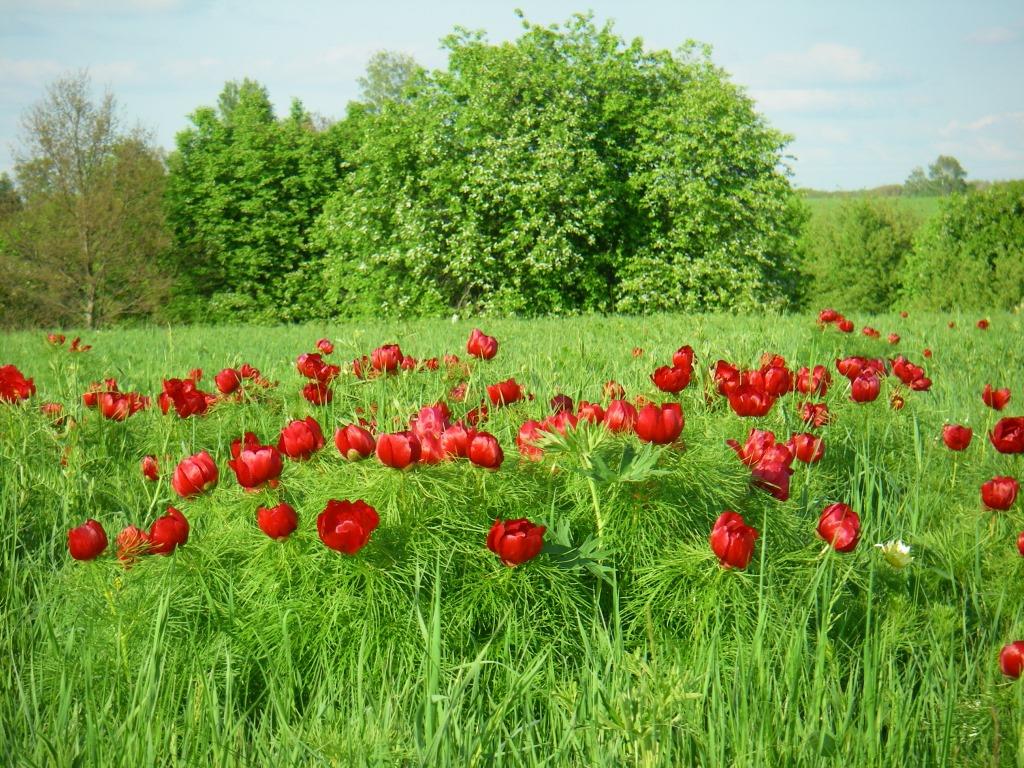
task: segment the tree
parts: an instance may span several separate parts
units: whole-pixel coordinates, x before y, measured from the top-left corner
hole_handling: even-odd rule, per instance
[[[795,198],[779,160],[787,138],[768,127],[745,95],[710,61],[707,50],[692,45],[677,53],[647,51],[639,39],[626,44],[608,25],[598,29],[589,16],[577,16],[563,26],[544,27],[524,22],[524,35],[511,43],[490,44],[479,34],[458,30],[444,41],[449,54],[447,71],[425,73],[374,118],[351,160],[353,169],[326,204],[312,235],[325,257],[330,306],[337,314],[439,314],[453,309],[528,314],[590,311],[737,308],[785,304],[791,292],[797,219],[790,202]]]
[[[929,167],[929,179],[937,194],[946,195],[965,192],[967,188],[966,172],[955,157],[940,155]]]
[[[302,319],[319,314],[316,267],[318,254],[310,248],[306,233],[345,169],[341,157],[341,126],[319,131],[299,101],[294,101],[288,117],[277,119],[265,88],[252,80],[226,83],[216,109],[206,107],[196,110],[190,118],[192,125],[177,135],[177,151],[171,156],[166,208],[175,238],[175,270],[182,278],[175,287],[174,313],[185,319],[242,320],[268,321]]]
[[[422,69],[410,55],[400,52],[380,51],[373,54],[368,62],[365,75],[357,79],[361,90],[361,102],[372,112],[380,112],[387,103],[400,103],[407,100],[406,89],[422,73]]]
[[[22,306],[31,307],[32,315],[22,320],[51,324],[79,324],[89,328],[123,319],[150,315],[160,304],[164,284],[155,263],[166,245],[161,207],[164,171],[161,157],[144,131],[122,131],[118,123],[114,97],[107,92],[99,101],[92,101],[90,77],[84,72],[58,79],[47,88],[45,98],[24,114],[22,146],[15,159],[21,208],[10,218],[3,251],[16,277]]]
[[[904,194],[912,196],[928,196],[933,194],[932,187],[922,167],[916,166],[912,171],[903,185]]]
[[[1024,308],[1024,181],[993,184],[984,191],[952,196],[943,201],[939,213],[922,228],[912,254],[908,257],[903,276],[904,296],[907,304],[930,310],[979,310],[990,309],[1019,310]]]

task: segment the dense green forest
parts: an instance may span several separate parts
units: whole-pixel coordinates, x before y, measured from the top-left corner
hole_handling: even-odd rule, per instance
[[[708,48],[689,41],[675,51],[651,51],[580,15],[560,26],[525,25],[518,40],[496,44],[461,28],[444,40],[448,67],[428,72],[406,55],[375,54],[361,80],[362,96],[334,122],[312,114],[296,99],[286,115],[276,114],[266,88],[251,80],[226,83],[216,105],[196,108],[167,154],[144,131],[123,129],[112,94],[95,100],[86,74],[56,80],[29,114],[14,177],[0,177],[0,266],[10,278],[0,289],[0,325],[92,327],[141,322],[285,322],[364,316],[532,315],[679,310],[787,311],[833,304],[847,311],[882,311],[899,307],[1020,309],[1024,295],[1024,183],[969,185],[957,160],[946,156],[879,194],[823,197],[795,190],[784,152],[791,139],[769,125],[743,88],[712,62]]]

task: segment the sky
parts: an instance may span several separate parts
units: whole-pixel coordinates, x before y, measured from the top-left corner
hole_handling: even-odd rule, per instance
[[[13,170],[24,110],[42,98],[47,82],[85,67],[100,92],[106,86],[116,97],[124,123],[149,128],[160,145],[172,149],[175,134],[188,125],[188,115],[199,106],[213,105],[225,81],[250,77],[263,82],[282,115],[295,96],[314,112],[339,119],[359,92],[357,81],[375,50],[404,51],[429,68],[443,68],[447,60],[438,42],[456,26],[485,30],[493,42],[513,39],[521,33],[516,7],[533,23],[552,24],[589,9],[598,22],[613,20],[619,35],[642,38],[650,49],[675,48],[690,38],[712,46],[713,60],[746,90],[770,124],[794,137],[787,149],[795,185],[827,190],[864,188],[903,181],[915,166],[926,166],[941,153],[957,157],[972,179],[1024,178],[1024,4],[1021,0],[844,2],[697,2],[518,0],[503,2],[476,0],[291,2],[171,0],[0,0],[0,171]]]

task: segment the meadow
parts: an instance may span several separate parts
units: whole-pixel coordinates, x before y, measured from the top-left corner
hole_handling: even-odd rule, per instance
[[[995,475],[1024,478],[1023,457],[996,452],[987,435],[999,418],[1024,413],[1024,318],[998,312],[984,331],[967,315],[862,316],[847,334],[808,315],[748,317],[717,315],[514,320],[377,322],[266,327],[158,327],[89,332],[87,352],[73,353],[36,331],[0,335],[0,361],[33,378],[37,392],[23,403],[0,403],[0,685],[0,756],[16,766],[626,766],[1007,766],[1024,764],[1024,697],[1020,683],[1000,672],[1000,648],[1024,637],[1024,561],[1016,542],[1024,524],[1024,499],[1001,513],[984,508],[978,488]],[[494,470],[461,459],[397,470],[376,458],[348,462],[333,444],[335,428],[367,419],[379,434],[401,430],[422,407],[447,400],[455,422],[489,398],[486,386],[512,378],[535,397],[491,409],[477,426],[498,438],[505,460]],[[662,445],[582,421],[539,441],[541,460],[529,461],[516,447],[522,424],[551,416],[554,395],[608,405],[604,384],[621,383],[628,401],[679,402],[685,422],[679,437]],[[823,364],[833,380],[825,396],[785,393],[761,417],[740,417],[710,376],[719,359],[756,370],[765,353],[781,355],[791,371]],[[316,418],[327,444],[304,462],[285,459],[278,486],[247,492],[227,466],[232,442],[249,430],[273,446],[290,419]],[[821,436],[825,454],[815,463],[793,462],[786,501],[759,485],[726,440],[744,443],[752,429]],[[275,384],[185,418],[156,407],[163,380],[202,368],[199,388],[215,393],[214,374],[247,362]],[[835,362],[850,356],[891,359],[901,354],[926,370],[932,387],[916,392],[891,373],[882,377],[877,400],[857,403]],[[331,550],[318,538],[317,517],[331,499],[363,500],[377,510],[380,523],[354,555]],[[118,560],[114,535],[130,524],[146,529],[173,504],[189,520],[188,540],[169,554]],[[494,521],[518,518],[545,526],[543,551],[512,568],[486,545]],[[357,379],[349,362],[388,342],[419,359],[456,353],[459,364]],[[726,567],[708,542],[712,527],[725,510],[737,511],[758,534],[746,567]],[[325,405],[308,403],[295,361],[324,337],[335,347],[323,360],[341,366]],[[111,377],[154,402],[120,422],[81,401],[90,384]],[[204,449],[220,467],[217,486],[184,499],[170,485],[177,462]],[[842,553],[816,532],[824,508],[844,502],[860,517],[859,541]],[[101,522],[111,542],[104,555],[83,563],[68,555],[68,531],[90,518]],[[650,375],[685,344],[694,350],[692,381],[676,395],[657,390]],[[284,540],[271,539],[256,524],[256,509],[284,501],[297,510],[298,529]],[[465,341],[476,324],[500,343],[493,360],[469,358]],[[975,436],[964,451],[945,447],[943,425],[971,426]],[[815,428],[801,420],[804,401],[826,402],[832,421]],[[999,413],[981,402],[984,384],[1011,389],[1010,403]],[[889,557],[874,545],[895,540],[909,543],[911,562]],[[149,454],[158,461],[158,480],[144,478],[139,461]],[[62,403],[62,414],[40,412],[43,402]]]

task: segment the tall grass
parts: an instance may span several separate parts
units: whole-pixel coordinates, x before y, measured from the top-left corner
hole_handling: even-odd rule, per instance
[[[288,419],[313,414],[328,432],[376,404],[381,429],[395,428],[420,406],[444,398],[453,382],[439,372],[340,383],[333,403],[320,409],[301,400],[293,359],[325,334],[335,340],[340,361],[392,340],[417,357],[461,351],[470,326],[438,322],[270,328],[144,329],[95,333],[93,351],[77,357],[46,346],[39,333],[0,336],[0,364],[14,363],[37,381],[37,399],[63,401],[78,425],[54,431],[33,406],[0,406],[0,648],[0,751],[5,764],[33,766],[664,765],[1010,766],[1024,762],[1021,685],[1002,679],[995,658],[1003,643],[1024,637],[1024,563],[1014,546],[1024,507],[999,515],[982,511],[977,486],[996,473],[1023,477],[1021,459],[995,453],[984,434],[997,417],[980,403],[983,383],[1009,386],[1024,400],[1024,329],[1019,317],[994,316],[990,332],[976,331],[971,318],[860,318],[903,339],[895,350],[882,341],[819,331],[810,318],[700,316],[487,322],[503,346],[496,360],[474,366],[464,413],[483,396],[483,385],[515,375],[537,398],[493,413],[489,426],[508,456],[498,473],[454,463],[396,473],[374,461],[346,464],[330,445],[305,464],[287,463],[279,491],[244,494],[225,465],[228,443],[248,428],[269,441]],[[784,437],[802,429],[791,396],[761,420],[739,419],[719,400],[705,401],[701,378],[682,393],[685,447],[649,450],[651,466],[626,477],[592,472],[592,454],[613,468],[637,446],[633,438],[603,437],[591,446],[554,447],[541,465],[518,462],[513,441],[523,419],[545,415],[553,393],[597,401],[608,378],[659,401],[647,375],[684,342],[694,345],[701,369],[721,358],[752,365],[765,350],[782,353],[792,366],[828,364],[844,354],[905,354],[924,365],[936,383],[930,393],[908,393],[904,410],[850,403],[841,376],[827,399],[837,421],[825,429],[826,456],[818,466],[798,466],[786,504],[748,486],[749,472],[723,443],[758,425]],[[183,420],[150,409],[118,425],[80,407],[80,394],[90,381],[116,375],[124,389],[158,392],[161,378],[202,366],[207,376],[246,360],[281,382],[262,403],[217,408],[206,417]],[[193,525],[189,543],[169,557],[148,557],[127,571],[113,560],[74,563],[66,552],[66,530],[93,516],[113,535],[128,523],[146,526],[173,502]],[[367,547],[352,558],[327,550],[317,539],[314,519],[329,498],[362,498],[377,507],[382,521]],[[527,517],[548,526],[547,538],[558,550],[508,569],[483,544],[495,518]],[[762,533],[747,571],[721,570],[706,541],[712,522],[725,508],[737,510]],[[221,481],[215,492],[181,503],[166,484],[174,461],[204,448],[220,461]],[[813,534],[819,512],[831,501],[847,501],[863,518],[862,542],[850,555],[834,554]],[[256,506],[280,497],[299,510],[300,528],[287,542],[270,541],[254,524]],[[916,560],[901,572],[888,567],[872,544],[894,538],[910,542]],[[947,420],[974,426],[975,440],[963,455],[947,452],[938,437]],[[137,460],[148,452],[161,457],[162,479],[154,486],[141,479]]]

